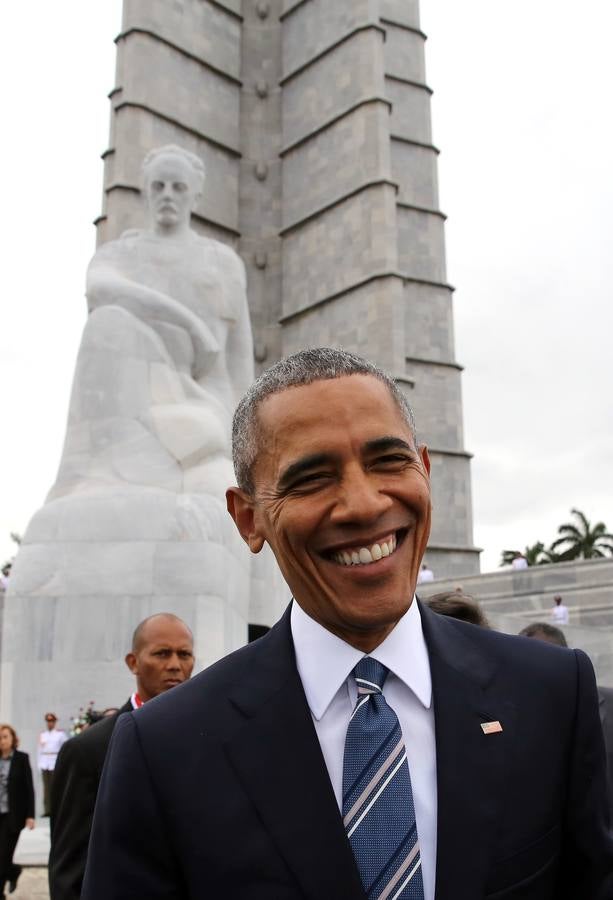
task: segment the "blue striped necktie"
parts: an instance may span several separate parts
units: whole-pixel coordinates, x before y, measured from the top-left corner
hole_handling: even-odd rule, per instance
[[[359,694],[348,728],[345,746],[343,776],[343,815],[345,828],[354,854],[367,897],[371,900],[424,900],[420,853],[410,776],[402,733],[396,713],[388,706],[382,692],[388,669],[371,657],[364,657],[353,670]]]

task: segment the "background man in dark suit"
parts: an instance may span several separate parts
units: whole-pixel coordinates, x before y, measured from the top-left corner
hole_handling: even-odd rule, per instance
[[[237,487],[227,490],[228,509],[253,553],[269,543],[295,601],[266,636],[213,665],[178,692],[120,720],[102,773],[82,900],[113,900],[229,897],[244,900],[405,900],[409,897],[427,900],[605,900],[613,897],[613,853],[604,804],[604,753],[593,672],[586,655],[525,641],[437,615],[414,601],[414,589],[429,533],[431,507],[428,450],[417,444],[412,414],[392,379],[359,357],[329,349],[304,351],[276,364],[256,381],[234,414],[233,445]]]
[[[613,689],[608,687],[598,686],[599,704],[599,709],[605,744],[607,764],[608,780],[608,790],[609,806],[612,826],[613,824]]]
[[[190,678],[194,663],[192,633],[184,622],[173,614],[161,613],[147,618],[138,625],[133,634],[131,651],[125,657],[126,664],[136,679],[136,690],[117,713],[101,720],[64,744],[58,757],[52,789],[51,846],[49,861],[49,885],[52,900],[79,900],[85,868],[89,838],[99,782],[109,742],[119,715],[137,709],[144,703]]]
[[[605,744],[608,787],[607,794],[608,798],[611,821],[613,825],[613,688],[598,686],[599,711]],[[561,647],[567,647],[568,643],[562,629],[545,622],[533,622],[520,631],[520,635],[551,643]]]

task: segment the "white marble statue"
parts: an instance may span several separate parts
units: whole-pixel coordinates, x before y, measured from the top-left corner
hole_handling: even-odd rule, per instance
[[[247,641],[248,623],[272,625],[287,602],[287,590],[271,559],[252,558],[226,511],[224,491],[234,479],[230,450],[230,424],[236,403],[253,379],[253,351],[243,264],[231,247],[197,235],[190,227],[190,214],[204,184],[204,167],[198,158],[174,145],[151,151],[143,164],[144,190],[151,215],[148,229],[129,232],[97,249],[87,275],[88,317],[77,359],[64,448],[55,485],[27,528],[5,598],[0,659],[0,711],[4,721],[18,721],[25,748],[34,750],[41,709],[53,709],[64,722],[92,698],[100,708],[121,704],[131,689],[122,660],[135,625],[152,612],[169,611],[179,615],[193,629],[198,667],[209,664]]]
[[[171,144],[148,153],[143,165],[143,182],[151,219],[147,231],[129,231],[100,247],[89,265],[86,290],[90,312],[77,364],[65,446],[57,481],[49,497],[55,498],[74,492],[97,490],[114,482],[155,486],[181,492],[211,493],[220,497],[233,477],[230,459],[230,425],[233,408],[253,379],[253,355],[243,262],[226,244],[198,236],[190,227],[190,216],[204,184],[204,166],[196,156]]]

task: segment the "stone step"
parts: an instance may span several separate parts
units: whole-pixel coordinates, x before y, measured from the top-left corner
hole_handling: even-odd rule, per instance
[[[562,594],[564,604],[569,608],[570,624],[563,629],[570,646],[584,650],[592,659],[599,684],[613,687],[613,558],[584,560],[533,567],[518,571],[507,569],[497,572],[457,579],[440,579],[418,587],[418,594],[423,600],[437,593],[454,590],[459,584],[465,593],[475,598],[482,607],[492,627],[509,634],[515,634],[534,621],[549,621],[554,595]]]

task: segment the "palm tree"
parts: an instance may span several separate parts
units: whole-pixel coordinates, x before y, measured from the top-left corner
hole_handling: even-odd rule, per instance
[[[529,567],[537,565],[542,565],[558,561],[558,555],[552,552],[551,549],[546,550],[544,544],[540,541],[531,546],[526,546],[522,554],[526,560]],[[500,566],[511,565],[514,559],[521,551],[513,550],[502,550]]]
[[[514,550],[503,550],[501,556],[500,566],[511,565],[514,559],[520,551]]]
[[[526,558],[529,566],[548,564],[559,560],[559,555],[552,551],[552,548],[546,549],[543,543],[540,541],[531,546],[527,546],[523,554]]]
[[[556,551],[558,547],[562,548],[558,557],[560,561],[571,560],[581,558],[588,559],[605,557],[613,554],[613,534],[607,532],[604,522],[597,522],[593,528],[583,512],[574,508],[571,511],[571,515],[575,517],[575,522],[565,523],[559,526],[558,531],[560,537],[551,544],[550,551]]]

